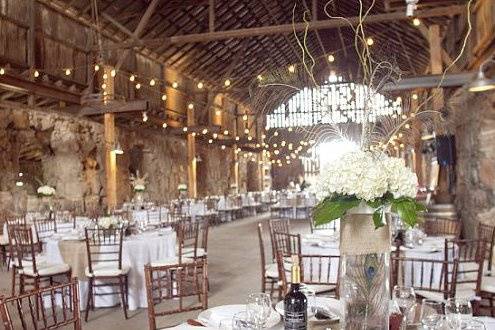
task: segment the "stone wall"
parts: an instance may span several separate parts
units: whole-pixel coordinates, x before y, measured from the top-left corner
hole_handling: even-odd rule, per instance
[[[474,237],[478,222],[485,222],[495,224],[495,102],[495,92],[483,93],[470,93],[460,89],[450,102],[454,111],[457,157],[456,171],[457,175],[456,196],[456,205],[458,213],[464,224],[464,235],[468,237]]]
[[[53,112],[41,112],[12,109],[0,111],[0,169],[0,208],[11,208],[14,201],[12,196],[27,196],[28,207],[32,209],[37,207],[36,189],[42,183],[55,187],[61,202],[69,201],[84,205],[102,205],[105,201],[105,181],[103,156],[103,125],[94,121]],[[117,155],[118,199],[119,203],[133,199],[129,179],[130,174],[139,170],[141,175],[148,174],[147,198],[161,202],[178,197],[177,187],[179,183],[187,183],[187,153],[185,139],[177,137],[148,133],[144,130],[132,130],[117,128],[118,139],[124,151],[124,155]],[[203,145],[200,149],[204,162],[198,167],[199,186],[203,188],[202,195],[215,194],[222,194],[228,190],[230,153],[217,147]],[[23,187],[16,187],[17,180],[24,183]]]

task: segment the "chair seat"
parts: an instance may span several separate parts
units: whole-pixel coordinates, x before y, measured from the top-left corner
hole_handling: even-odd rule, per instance
[[[0,235],[0,245],[3,246],[8,245],[9,243],[9,241],[6,235]]]
[[[472,300],[476,299],[476,291],[474,285],[468,284],[462,284],[457,286],[456,291],[455,298]],[[416,294],[425,298],[440,302],[444,302],[444,294],[439,292],[434,292],[422,290],[416,290]]]
[[[184,248],[182,251],[182,255],[190,258],[194,257],[194,248]],[[197,258],[203,257],[207,255],[207,252],[202,248],[197,248],[196,251],[196,257],[199,257]]]
[[[172,257],[170,258],[161,260],[153,262],[151,264],[152,267],[157,267],[168,266],[172,265],[179,264],[179,258],[177,257]],[[182,259],[182,263],[189,263],[194,262],[194,260],[190,258],[187,258],[183,257]]]
[[[28,276],[52,276],[69,272],[70,270],[70,266],[66,264],[54,264],[46,262],[37,262],[37,274],[34,273],[34,269],[31,267],[25,267],[19,272]]]
[[[266,266],[265,275],[266,277],[275,279],[279,277],[277,264],[275,262],[274,264],[270,264]]]
[[[99,263],[101,264],[96,264],[92,266],[93,273],[90,273],[89,268],[90,267],[86,267],[85,272],[86,276],[89,277],[108,277],[124,275],[128,273],[130,269],[130,267],[124,266],[122,266],[122,270],[118,268],[118,264],[114,263]]]

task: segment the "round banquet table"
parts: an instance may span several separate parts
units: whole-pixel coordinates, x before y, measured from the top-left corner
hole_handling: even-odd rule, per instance
[[[176,237],[176,233],[171,229],[167,231],[161,231],[147,232],[131,236],[124,238],[122,252],[122,265],[130,267],[130,271],[128,275],[129,287],[128,306],[129,310],[133,310],[147,307],[146,290],[144,270],[144,265],[148,263],[170,258],[175,256]],[[88,290],[88,281],[85,275],[85,269],[87,266],[87,257],[85,240],[66,239],[47,239],[45,256],[54,263],[65,263],[71,266],[73,276],[77,276],[79,281],[81,309],[85,309]],[[119,295],[106,295],[102,296],[95,296],[95,303],[96,307],[108,307],[117,305],[121,302]],[[115,288],[109,287],[95,288],[97,293],[105,290],[105,292],[113,292]]]

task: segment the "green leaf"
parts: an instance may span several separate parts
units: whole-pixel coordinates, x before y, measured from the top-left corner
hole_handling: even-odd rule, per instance
[[[383,226],[384,226],[383,219],[383,212],[381,207],[373,212],[373,220],[375,227],[375,229],[377,229]]]
[[[371,208],[376,209],[380,207],[384,204],[384,201],[381,199],[377,199],[373,201],[368,201],[366,202]]]
[[[350,209],[359,205],[360,202],[361,201],[354,197],[345,197],[342,196],[338,197],[326,198],[316,206],[313,213],[314,219],[316,225],[322,225],[330,222],[340,218]]]
[[[394,212],[398,213],[398,214],[404,223],[411,227],[415,226],[417,222],[417,216],[418,212],[424,209],[424,207],[411,198],[400,198],[392,201],[392,206],[391,210]]]

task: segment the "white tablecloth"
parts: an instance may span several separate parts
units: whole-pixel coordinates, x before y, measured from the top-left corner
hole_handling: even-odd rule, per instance
[[[125,238],[123,243],[122,262],[124,266],[129,266],[131,269],[128,276],[129,286],[129,295],[128,300],[129,310],[133,310],[147,307],[146,290],[144,270],[144,265],[148,263],[165,259],[175,257],[176,233],[171,230],[160,235],[156,232],[146,233]],[[59,241],[55,240],[48,240],[45,253],[51,262],[60,263],[64,262],[59,249]],[[96,296],[95,303],[96,307],[107,307],[117,305],[120,301],[119,295],[108,295],[106,296]],[[81,309],[85,309],[88,290],[88,284],[87,280],[79,280]],[[96,288],[96,290],[105,290],[111,293],[114,288]]]

